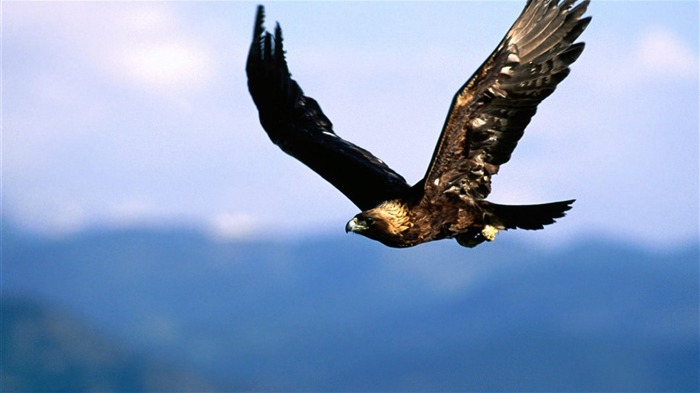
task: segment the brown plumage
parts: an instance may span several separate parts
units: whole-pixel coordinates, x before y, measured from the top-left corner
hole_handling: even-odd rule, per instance
[[[424,178],[413,186],[371,153],[337,136],[330,121],[322,112],[316,101],[304,95],[300,87],[290,76],[284,54],[281,30],[277,24],[274,36],[264,30],[264,8],[258,7],[253,38],[246,67],[249,90],[258,109],[261,123],[271,140],[286,152],[304,163],[336,187],[363,211],[346,225],[346,230],[358,233],[393,247],[406,247],[444,238],[454,238],[463,246],[473,247],[486,240],[491,241],[500,229],[540,229],[566,214],[574,200],[535,205],[499,205],[485,200],[491,190],[491,178],[510,157],[537,107],[569,73],[569,67],[583,51],[584,43],[574,43],[590,21],[590,17],[583,18],[589,0],[575,5],[575,0],[529,0],[523,11],[492,54],[454,96],[446,121]]]

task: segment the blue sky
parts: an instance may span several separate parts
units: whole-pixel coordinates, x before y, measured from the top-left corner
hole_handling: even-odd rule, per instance
[[[244,68],[256,2],[2,2],[2,143],[3,217],[27,229],[60,236],[93,227],[126,227],[140,225],[193,225],[223,239],[274,235],[290,237],[342,232],[346,221],[358,210],[327,182],[271,144],[257,121],[257,113],[247,91]],[[504,235],[547,244],[590,235],[609,236],[658,247],[698,240],[698,149],[699,143],[698,34],[699,7],[697,1],[594,1],[588,9],[594,20],[582,37],[588,46],[567,80],[543,103],[512,158],[494,180],[491,200],[502,203],[534,203],[577,198],[573,211],[557,224],[541,232],[515,232]],[[317,99],[339,135],[373,152],[413,183],[423,176],[453,94],[494,48],[522,8],[523,2],[268,2],[268,27],[279,21],[283,27],[291,72],[307,94]]]

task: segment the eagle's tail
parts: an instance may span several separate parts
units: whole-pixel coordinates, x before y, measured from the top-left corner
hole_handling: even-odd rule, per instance
[[[485,216],[486,221],[483,228],[472,228],[465,232],[455,236],[459,244],[466,247],[474,247],[485,241],[493,241],[499,230],[512,229],[518,228],[532,230],[543,229],[544,226],[554,223],[556,219],[565,216],[565,212],[571,209],[571,206],[575,200],[571,200],[535,205],[501,205],[482,200],[479,203],[486,213]]]
[[[565,212],[571,209],[571,206],[575,200],[564,201],[533,205],[501,205],[489,202],[484,207],[491,213],[488,218],[492,221],[488,224],[500,229],[515,229],[517,228],[531,230],[543,229],[544,226],[554,223],[556,219],[565,216]]]

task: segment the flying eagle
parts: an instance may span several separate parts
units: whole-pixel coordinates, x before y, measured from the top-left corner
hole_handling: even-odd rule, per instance
[[[249,91],[258,110],[260,122],[271,140],[285,152],[299,160],[332,184],[362,211],[346,224],[346,231],[360,234],[392,247],[408,247],[437,239],[454,238],[462,246],[471,247],[494,239],[497,231],[516,228],[537,230],[563,216],[575,200],[533,205],[502,205],[484,200],[491,191],[491,179],[509,159],[537,107],[569,73],[569,67],[583,52],[584,42],[574,43],[590,22],[590,17],[582,18],[590,1],[575,4],[576,0],[528,0],[525,8],[495,50],[454,96],[443,128],[424,178],[411,187],[405,179],[368,151],[339,137],[315,100],[305,95],[296,81],[291,79],[284,53],[281,28],[277,23],[274,35],[264,30],[264,6],[258,6],[253,36],[246,67]]]

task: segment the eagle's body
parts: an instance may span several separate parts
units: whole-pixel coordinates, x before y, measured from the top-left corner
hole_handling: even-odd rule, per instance
[[[281,30],[278,24],[274,36],[263,29],[263,7],[259,6],[247,67],[249,89],[259,112],[261,123],[273,142],[289,154],[300,160],[335,186],[362,210],[346,225],[346,230],[361,234],[393,247],[406,247],[444,238],[455,238],[461,245],[471,247],[493,239],[500,229],[539,229],[564,215],[574,200],[537,205],[512,206],[495,204],[485,200],[491,189],[491,178],[510,157],[537,107],[569,73],[569,67],[583,51],[584,43],[574,43],[591,19],[582,18],[589,0],[574,6],[575,0],[529,0],[524,10],[493,53],[456,94],[425,177],[412,187],[398,174],[369,152],[337,136],[330,121],[322,112],[315,100],[304,95],[298,84],[290,77],[282,46]]]

